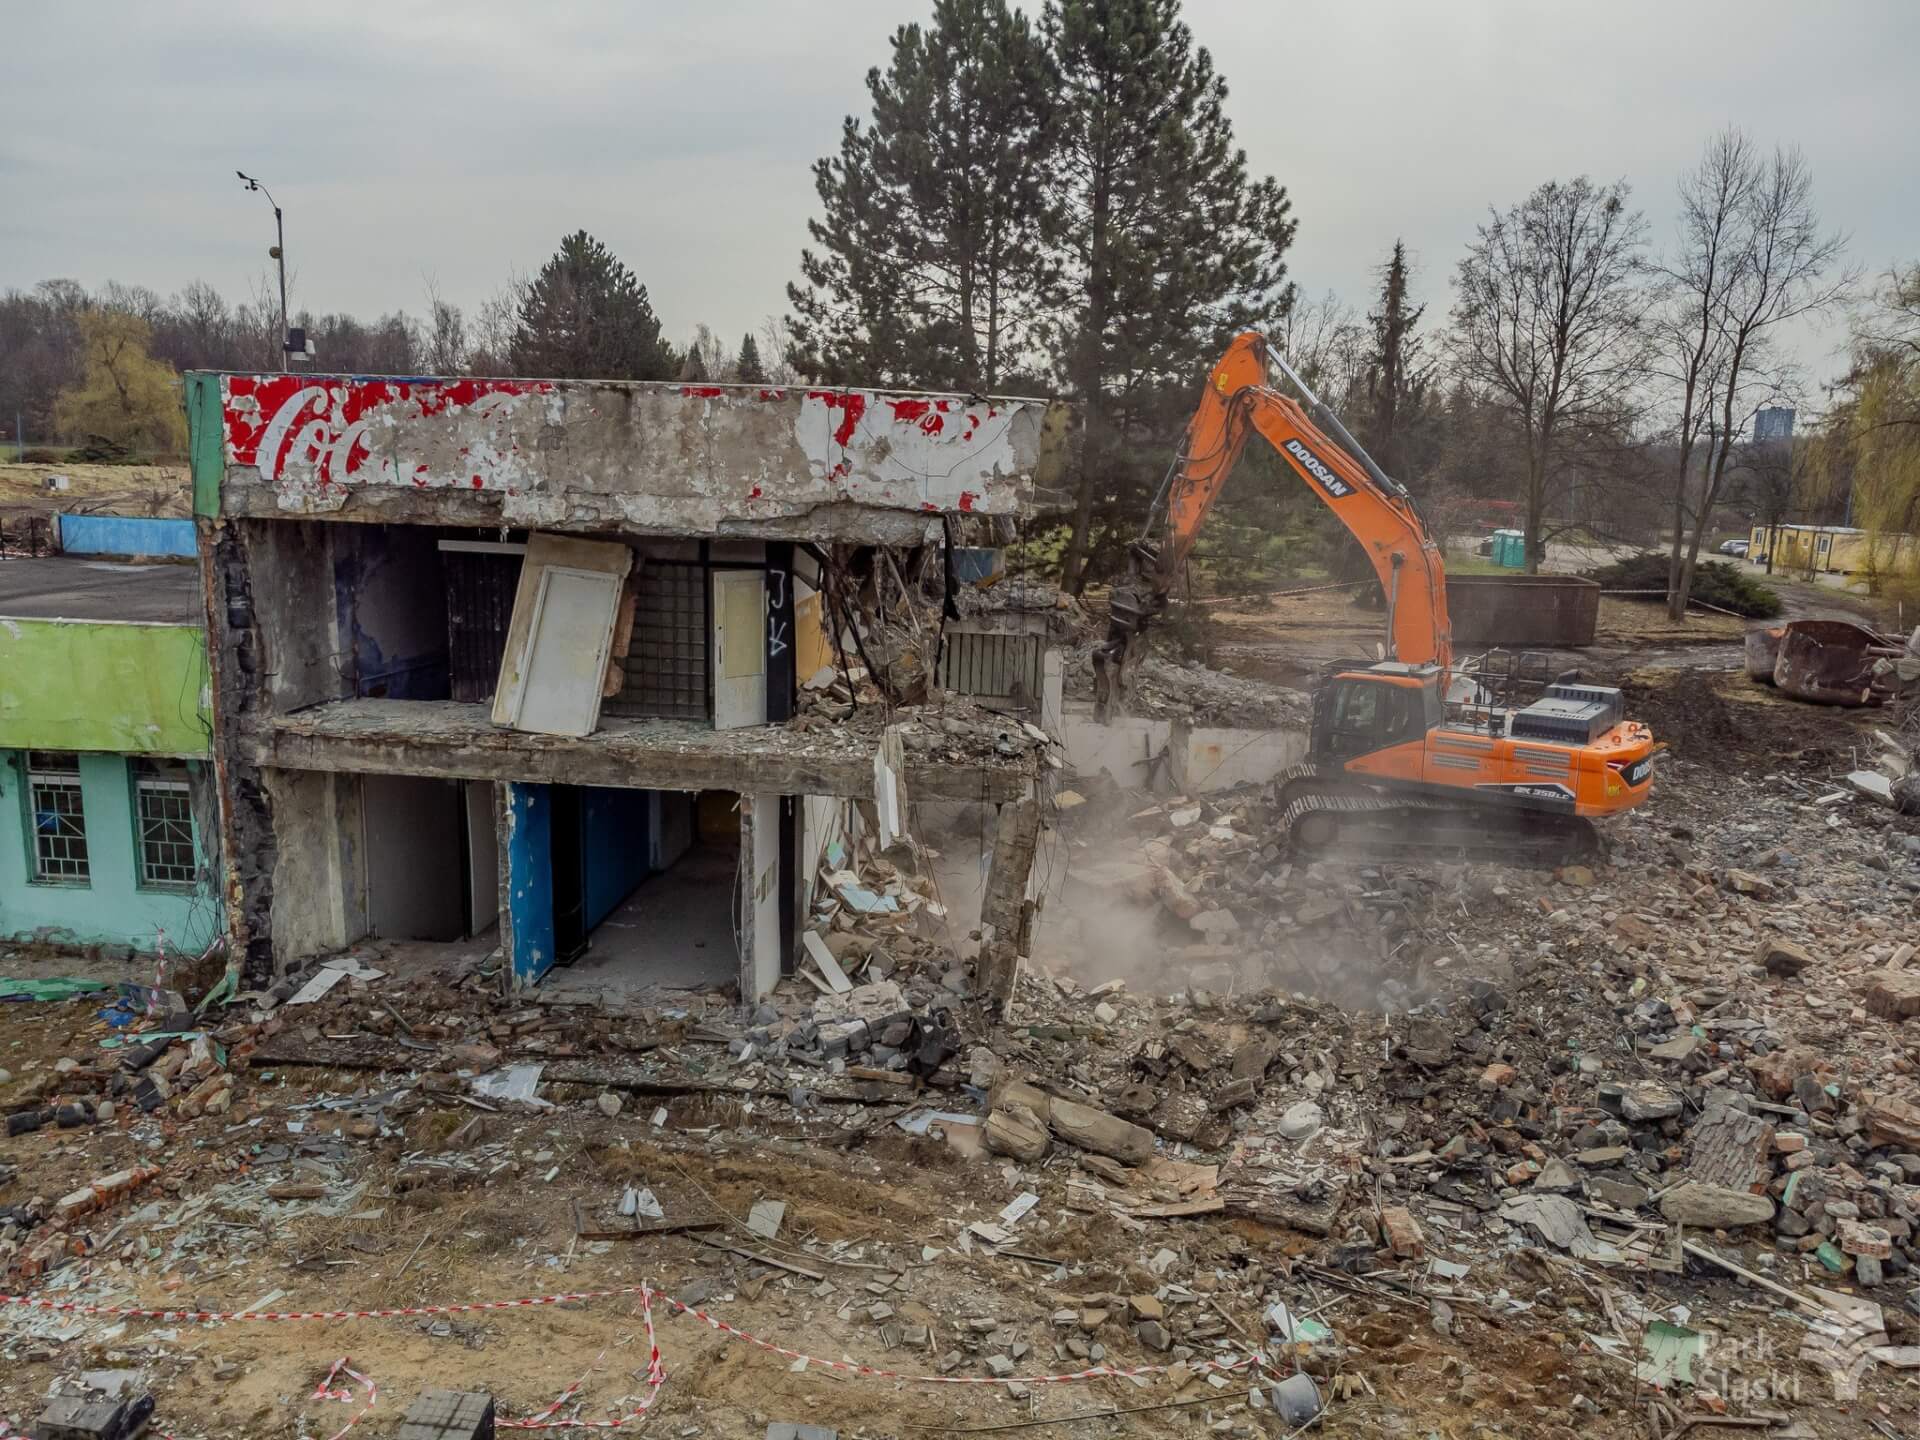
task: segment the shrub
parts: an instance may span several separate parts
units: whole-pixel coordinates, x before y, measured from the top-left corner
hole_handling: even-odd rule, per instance
[[[1777,592],[1726,561],[1703,560],[1697,563],[1691,597],[1706,604],[1749,618],[1771,618],[1780,614],[1784,606]],[[1668,580],[1669,557],[1663,552],[1646,551],[1585,573],[1585,577],[1599,582],[1605,589],[1656,592],[1622,597],[1663,604]]]
[[[102,464],[134,464],[132,451],[129,446],[119,440],[96,434],[89,434],[82,445],[73,452],[73,459],[78,462]]]

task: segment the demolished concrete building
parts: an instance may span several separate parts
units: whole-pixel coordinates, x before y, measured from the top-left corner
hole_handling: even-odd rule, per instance
[[[444,942],[497,930],[507,976],[522,987],[583,952],[639,983],[733,983],[751,1000],[791,970],[819,858],[875,795],[1032,807],[1038,760],[1030,744],[964,747],[936,717],[905,745],[883,743],[916,712],[893,704],[810,725],[793,723],[804,683],[832,667],[851,680],[863,622],[853,571],[899,573],[894,557],[946,542],[956,516],[1019,517],[1059,427],[1045,401],[756,386],[195,373],[187,378],[196,519],[206,601],[230,927],[253,984],[367,935]],[[1032,849],[1032,824],[1009,823],[989,896],[1020,898]],[[1006,936],[1013,921],[987,914],[982,929]]]

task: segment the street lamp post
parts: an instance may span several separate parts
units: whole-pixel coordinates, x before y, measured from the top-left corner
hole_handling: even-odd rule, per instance
[[[283,212],[264,185],[256,179],[236,170],[237,175],[251,192],[256,190],[265,195],[273,209],[276,223],[276,242],[272,254],[278,265],[281,325],[280,340],[280,369],[284,374],[288,369],[288,349],[289,341],[284,244]]]

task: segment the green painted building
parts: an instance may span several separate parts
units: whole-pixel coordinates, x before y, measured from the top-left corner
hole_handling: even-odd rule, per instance
[[[0,945],[36,943],[78,947],[129,947],[148,956],[163,941],[170,952],[197,953],[225,928],[218,869],[207,664],[197,571],[186,565],[139,565],[70,559],[0,558]]]

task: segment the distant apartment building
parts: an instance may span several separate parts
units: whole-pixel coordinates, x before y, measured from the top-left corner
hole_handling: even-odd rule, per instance
[[[1760,408],[1755,415],[1753,427],[1753,438],[1756,443],[1790,441],[1793,435],[1796,413],[1794,408],[1777,406]]]

